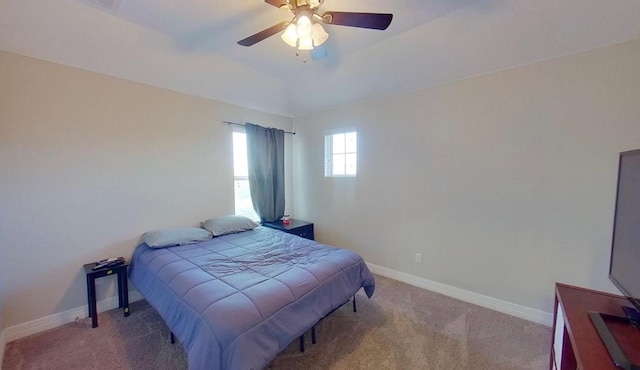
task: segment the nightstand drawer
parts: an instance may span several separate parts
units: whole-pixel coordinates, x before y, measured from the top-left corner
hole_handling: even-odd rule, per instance
[[[288,233],[312,240],[314,240],[314,231],[313,224],[311,224],[304,226],[300,227],[287,231]]]

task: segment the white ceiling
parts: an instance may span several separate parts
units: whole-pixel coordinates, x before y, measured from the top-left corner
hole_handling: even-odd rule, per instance
[[[249,48],[236,45],[237,41],[282,21],[291,19],[290,14],[258,0],[0,0],[0,49],[160,87],[283,115],[294,117],[353,102],[378,98],[617,43],[640,38],[640,1],[634,0],[361,0],[326,0],[321,10],[394,13],[390,27],[383,31],[324,25],[331,38],[325,44],[327,58],[305,62],[276,35]]]

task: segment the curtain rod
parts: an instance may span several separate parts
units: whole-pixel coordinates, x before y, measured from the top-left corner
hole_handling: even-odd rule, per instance
[[[233,125],[245,127],[247,125],[245,124],[238,123],[227,121],[221,121],[224,123],[222,124]],[[295,132],[283,131],[287,134],[291,134],[294,135],[296,134]]]

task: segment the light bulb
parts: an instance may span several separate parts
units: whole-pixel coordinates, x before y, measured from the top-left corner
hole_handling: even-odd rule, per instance
[[[292,47],[296,47],[297,45],[297,41],[298,37],[296,31],[296,25],[292,23],[288,25],[286,29],[281,36],[282,40],[287,44]]]
[[[301,37],[299,38],[299,42],[298,49],[301,50],[313,50],[313,41],[311,37],[309,36],[307,37]]]
[[[297,27],[296,29],[298,37],[301,38],[311,36],[312,29],[311,21],[309,17],[305,15],[301,15],[298,20],[297,23]]]
[[[329,36],[323,28],[320,23],[315,23],[312,27],[312,38],[315,46],[318,46],[322,44],[327,40]]]

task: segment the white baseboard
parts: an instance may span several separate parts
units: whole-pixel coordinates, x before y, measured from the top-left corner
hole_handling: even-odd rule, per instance
[[[366,263],[373,273],[454,298],[527,320],[551,327],[553,315],[549,313],[494,298],[433,281],[373,264]],[[6,328],[0,334],[0,364],[3,357],[6,343],[72,322],[79,318],[84,318],[88,316],[88,309],[86,305]],[[104,312],[118,307],[118,297],[114,296],[97,302],[97,312]],[[129,302],[134,302],[142,299],[140,293],[132,289],[129,293]]]
[[[470,303],[540,324],[550,327],[552,327],[553,317],[552,313],[545,312],[498,299],[469,291],[426,279],[380,266],[371,263],[367,263],[368,267],[373,273],[409,284],[420,288],[438,293]]]
[[[3,338],[1,350],[4,351],[4,344],[19,339],[73,322],[79,318],[84,318],[88,317],[88,308],[85,304],[84,306],[75,308],[34,320],[6,328],[2,333]],[[119,303],[118,296],[114,296],[97,302],[97,312],[102,312],[117,308]],[[134,290],[129,290],[129,302],[131,303],[143,299],[138,291]]]

